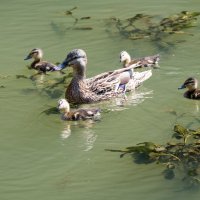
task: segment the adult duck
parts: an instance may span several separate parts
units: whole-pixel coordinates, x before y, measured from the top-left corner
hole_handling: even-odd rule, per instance
[[[184,93],[184,97],[191,99],[198,99],[199,101],[200,97],[200,89],[196,88],[198,87],[198,80],[196,78],[192,77],[188,78],[178,89],[182,89],[187,88],[188,90]]]
[[[121,51],[120,54],[120,62],[121,62],[123,67],[127,67],[133,64],[138,63],[140,64],[134,68],[150,67],[158,67],[158,63],[160,59],[160,55],[159,54],[151,56],[147,56],[142,58],[137,58],[131,59],[131,56],[127,53],[129,52],[123,51]]]
[[[125,89],[130,90],[134,89],[140,85],[152,75],[151,70],[139,73],[139,72],[132,73],[131,68],[138,64],[125,68],[113,71],[106,72],[93,77],[86,80],[86,74],[87,56],[84,50],[80,49],[74,49],[69,53],[64,61],[58,66],[57,70],[61,70],[70,65],[73,69],[73,77],[66,91],[65,96],[69,103],[74,103],[78,104],[83,103],[90,103],[99,101],[103,100],[107,100],[117,96],[119,92],[120,93],[124,92]]]
[[[60,99],[58,102],[58,108],[59,110],[62,114],[62,119],[65,120],[69,120],[73,121],[80,120],[93,119],[97,119],[100,115],[100,110],[98,108],[84,109],[79,109],[74,111],[70,111],[70,106],[67,100],[65,99]]]
[[[38,48],[34,48],[34,50],[33,48],[29,54],[28,54],[24,60],[34,59],[35,60],[31,63],[30,68],[37,70],[40,73],[45,73],[50,71],[54,71],[54,70],[57,66],[49,62],[45,61],[42,60],[43,56],[43,52],[42,49]]]

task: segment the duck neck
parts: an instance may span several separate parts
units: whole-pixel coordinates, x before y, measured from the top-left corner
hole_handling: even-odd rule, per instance
[[[189,89],[188,92],[190,93],[194,93],[198,90],[195,88],[191,89]]]
[[[125,61],[124,59],[123,65],[124,67],[128,67],[128,66],[130,62],[129,58],[128,60],[127,58]]]
[[[77,65],[73,67],[73,76],[77,78],[75,79],[82,80],[86,78],[86,66],[81,65]]]
[[[65,118],[69,116],[70,110],[68,108],[64,108],[63,111],[63,117]]]
[[[31,63],[31,66],[33,69],[36,65],[38,63],[42,60],[38,58],[36,59]]]
[[[187,86],[188,90],[188,91],[193,92],[197,90],[197,84],[191,86]]]
[[[69,115],[66,113],[64,113],[61,115],[61,119],[64,120],[68,120],[69,119]]]

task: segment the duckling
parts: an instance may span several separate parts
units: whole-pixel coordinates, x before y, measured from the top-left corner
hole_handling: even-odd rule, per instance
[[[70,106],[67,100],[65,99],[60,99],[58,102],[58,109],[63,113],[62,118],[64,120],[70,120],[74,121],[78,120],[95,119],[100,116],[100,110],[96,108],[90,109],[79,109],[75,111],[71,112],[70,110]]]
[[[42,49],[38,48],[35,48],[31,50],[31,51],[24,60],[27,60],[32,58],[35,60],[31,63],[30,68],[37,70],[38,71],[40,72],[38,73],[45,73],[51,71],[55,71],[55,70],[57,66],[53,64],[46,61],[42,61],[43,53]]]
[[[151,56],[147,56],[142,58],[136,58],[131,60],[131,56],[125,51],[122,51],[120,54],[120,62],[122,63],[123,67],[127,67],[131,65],[132,64],[134,64],[139,62],[139,65],[134,68],[149,67],[158,67],[158,62],[160,59],[160,58],[159,54]]]
[[[188,90],[184,93],[184,97],[191,99],[200,99],[200,89],[196,88],[198,87],[198,80],[196,78],[192,77],[188,78],[178,89],[182,89],[187,88]]]
[[[87,56],[85,51],[81,49],[75,49],[68,53],[66,59],[57,67],[61,70],[70,65],[73,69],[73,77],[65,93],[65,97],[69,103],[81,104],[79,103],[90,103],[110,99],[117,96],[119,92],[120,93],[124,92],[124,89],[118,90],[121,86],[126,85],[126,90],[128,91],[133,90],[140,85],[146,80],[151,77],[152,73],[150,70],[143,72],[135,72],[133,76],[129,71],[132,68],[138,64],[129,66],[129,67],[103,73],[87,79],[86,76]]]

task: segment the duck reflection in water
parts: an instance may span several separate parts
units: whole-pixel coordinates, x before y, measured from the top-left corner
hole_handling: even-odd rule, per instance
[[[79,134],[81,132],[82,139],[84,140],[83,145],[80,146],[84,148],[84,151],[88,151],[92,149],[97,138],[97,136],[94,130],[93,131],[93,127],[96,122],[96,121],[89,119],[89,120],[71,121],[66,121],[64,124],[63,130],[61,132],[61,139],[65,140],[69,138],[70,137],[72,133],[76,133],[78,130]]]
[[[47,61],[44,61],[43,58],[43,53],[42,49],[38,48],[33,48],[29,53],[24,59],[25,60],[33,59],[33,62],[28,67],[29,69],[33,69],[38,72],[34,74],[29,77],[28,78],[32,80],[37,89],[39,93],[45,93],[50,96],[52,97],[54,94],[54,87],[56,87],[60,84],[62,85],[67,77],[68,76],[59,76],[66,73],[59,71],[59,73],[54,73],[54,79],[48,79],[47,72],[51,73],[52,72],[58,71],[56,65]],[[55,76],[56,74],[56,78],[55,80]]]
[[[93,148],[93,145],[95,141],[97,136],[96,136],[94,131],[92,130],[93,124],[94,126],[95,121],[100,120],[100,110],[96,108],[90,108],[84,109],[84,108],[73,111],[70,111],[70,106],[68,102],[64,99],[60,99],[58,102],[58,108],[59,110],[62,114],[61,119],[67,121],[67,125],[66,123],[63,132],[62,130],[61,136],[63,139],[67,139],[71,134],[73,126],[83,129],[83,134],[85,141],[86,139],[85,146],[86,146],[85,151],[88,151]]]

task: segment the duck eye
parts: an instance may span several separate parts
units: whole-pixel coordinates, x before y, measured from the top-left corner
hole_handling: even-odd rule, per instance
[[[74,57],[66,61],[67,62],[69,63],[73,61],[74,60],[81,58],[87,58],[84,56],[74,56]]]
[[[31,53],[33,54],[37,53],[39,52],[35,51],[33,52]]]

